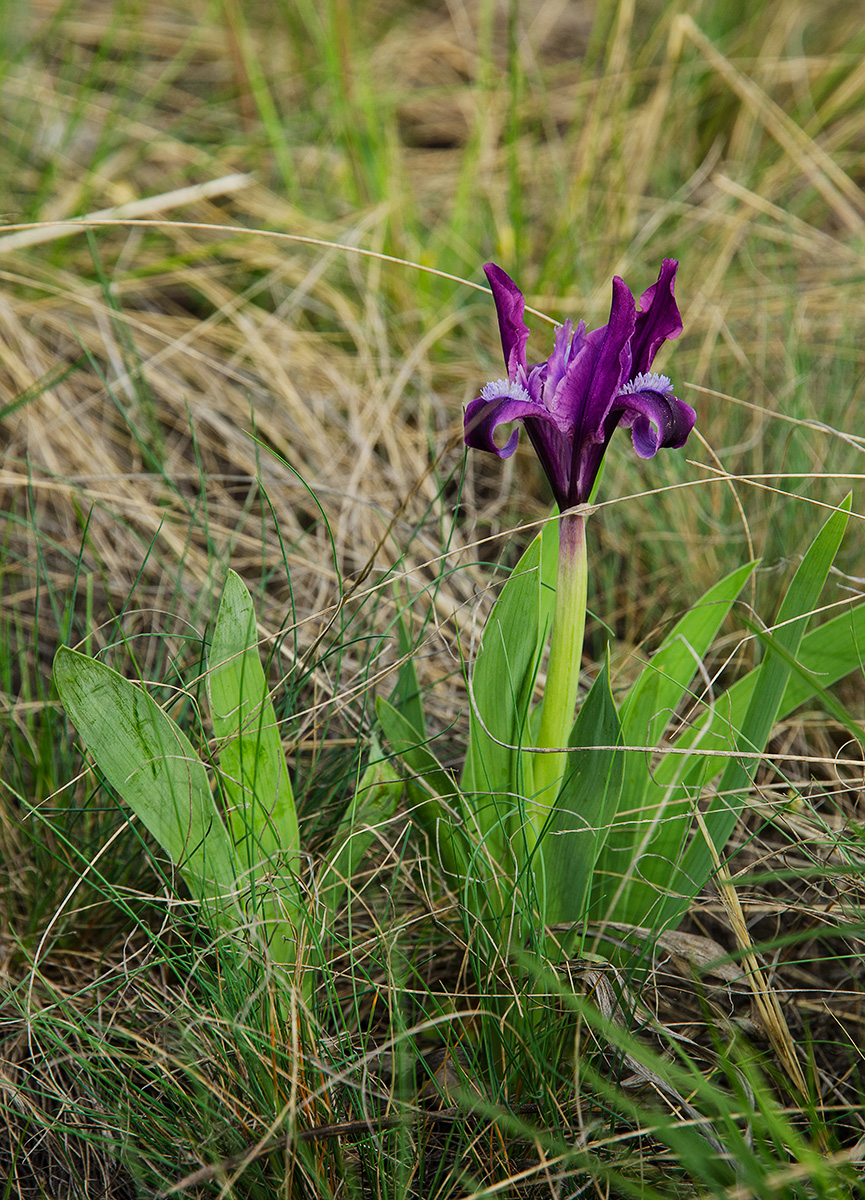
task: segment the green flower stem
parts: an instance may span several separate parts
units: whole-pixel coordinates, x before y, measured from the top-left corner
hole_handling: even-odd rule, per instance
[[[584,513],[567,513],[559,519],[559,553],[556,592],[547,680],[543,699],[538,745],[541,750],[567,746],[574,721],[585,627],[588,582],[585,518]],[[539,835],[557,795],[566,764],[566,753],[534,755],[534,782],[535,802],[532,813],[535,835]]]

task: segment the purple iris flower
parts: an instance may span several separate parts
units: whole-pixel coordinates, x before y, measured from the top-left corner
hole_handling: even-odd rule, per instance
[[[507,458],[514,453],[520,435],[516,429],[502,448],[493,439],[499,425],[522,421],[562,511],[588,501],[608,444],[617,426],[629,427],[636,453],[643,458],[652,458],[660,447],[683,447],[697,417],[692,408],[674,396],[669,378],[650,372],[656,353],[666,339],[678,337],[683,327],[673,292],[678,262],[665,258],[657,282],[642,294],[639,305],[623,280],[615,277],[609,324],[587,333],[583,320],[574,328],[570,319],[556,331],[553,352],[546,361],[529,368],[525,350],[530,331],[524,323],[525,298],[515,284],[495,263],[484,267],[496,305],[508,378],[488,383],[465,411],[465,438],[467,445]]]

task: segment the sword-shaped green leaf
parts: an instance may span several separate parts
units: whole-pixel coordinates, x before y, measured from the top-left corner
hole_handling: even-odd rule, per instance
[[[597,914],[624,921],[629,910],[649,911],[665,876],[669,878],[669,863],[678,859],[691,824],[691,808],[685,797],[657,783],[651,749],[623,753],[624,773],[618,814],[598,865]],[[640,674],[621,706],[622,744],[651,748],[659,745],[666,728],[685,695],[719,629],[757,563],[750,563],[734,572],[710,589],[678,622]],[[620,893],[613,909],[608,906],[616,893]]]
[[[462,779],[462,791],[469,806],[475,811],[481,834],[486,838],[488,851],[500,862],[511,856],[505,851],[506,842],[522,819],[523,798],[531,792],[531,755],[522,754],[520,748],[527,740],[531,700],[536,674],[552,619],[558,547],[557,523],[551,521],[529,546],[503,588],[487,622],[473,672],[469,746]]]
[[[221,776],[228,807],[229,826],[240,861],[246,869],[287,870],[296,879],[299,862],[299,836],[293,793],[274,711],[259,654],[255,616],[250,594],[236,572],[229,571],[209,650],[207,683],[214,731],[219,742],[218,753]]]
[[[275,961],[289,965],[294,962],[297,942],[297,915],[302,902],[299,889],[299,835],[293,792],[274,711],[259,654],[256,622],[251,596],[240,578],[230,570],[214,628],[209,654],[207,683],[214,731],[219,740],[218,759],[229,828],[248,909],[254,916]]]
[[[849,494],[825,524],[803,559],[786,593],[772,631],[774,641],[787,653],[784,657],[771,645],[758,669],[754,688],[740,728],[731,730],[735,745],[704,817],[705,829],[717,853],[721,854],[747,801],[747,793],[757,768],[758,759],[752,756],[764,750],[778,718],[792,674],[787,656],[797,659],[807,623],[818,602],[847,525],[852,498]],[[687,898],[705,884],[713,872],[714,856],[702,832],[695,836],[684,855],[680,868],[674,872],[670,892],[661,906],[660,919],[666,926],[679,919],[687,905]],[[736,757],[735,749],[752,757]]]
[[[540,846],[546,890],[546,924],[570,924],[587,920],[595,866],[608,835],[619,801],[623,770],[623,753],[615,749],[621,740],[621,725],[610,688],[608,658],[603,670],[597,677],[580,709],[570,738],[566,772],[554,809],[541,837]]]
[[[336,832],[326,866],[318,882],[317,893],[327,910],[327,923],[332,922],[363,856],[376,838],[376,829],[392,818],[404,785],[388,758],[384,755],[377,736],[373,733],[369,764],[360,779],[350,804]]]

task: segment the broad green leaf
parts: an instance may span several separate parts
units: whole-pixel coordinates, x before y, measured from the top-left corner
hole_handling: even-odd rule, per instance
[[[773,638],[792,658],[797,659],[807,623],[818,602],[847,525],[852,498],[849,494],[839,509],[831,515],[803,559],[782,602],[773,630]],[[734,732],[735,748],[746,753],[763,752],[777,720],[791,676],[790,663],[771,646],[758,669],[755,685],[740,729]],[[722,853],[747,799],[747,792],[759,763],[756,758],[734,758],[729,759],[704,818],[706,830],[718,854]],[[679,918],[687,905],[687,897],[706,883],[714,868],[713,855],[702,834],[696,834],[684,855],[680,870],[675,872],[670,893],[662,907],[661,919],[666,924]]]
[[[811,683],[811,676],[822,685],[823,691],[854,670],[860,670],[865,659],[865,602],[856,605],[807,634],[803,639],[798,657],[802,672],[790,676],[778,716],[780,721],[814,697],[824,694]],[[751,671],[730,687],[716,705],[707,729],[701,730],[699,718],[692,728],[682,733],[675,743],[676,749],[686,749],[698,740],[700,749],[730,750],[730,730],[740,728],[755,688],[760,667]],[[657,778],[663,783],[668,783],[677,767],[673,755],[658,764]],[[711,770],[713,760],[709,759],[699,765],[701,769]]]
[[[259,655],[255,615],[250,595],[237,573],[229,571],[213,634],[209,655],[207,680],[214,730],[219,742],[219,765],[228,808],[229,826],[241,863],[253,874],[260,868],[296,879],[299,865],[299,836],[293,793],[275,715]]]
[[[679,706],[704,657],[757,563],[748,563],[717,583],[682,617],[646,665],[621,707],[622,741],[625,745],[652,747],[658,745],[671,718]],[[672,805],[668,790],[658,787],[654,777],[651,751],[623,753],[624,770],[618,819],[614,824],[599,864],[599,889],[606,891],[607,904],[617,888],[612,881],[623,880],[637,852],[637,846],[645,840],[643,869],[658,851],[658,839],[663,839],[664,851],[686,836],[691,820],[690,805]],[[648,907],[656,892],[633,875],[626,892],[640,891],[644,896],[637,906]]]
[[[512,748],[520,745],[528,708],[535,667],[540,653],[540,574],[541,540],[539,536],[533,541],[505,584],[486,624],[472,675],[473,704],[470,714],[470,741],[462,783],[465,794],[488,794],[494,797],[512,795],[519,784],[518,751]]]
[[[783,719],[818,693],[807,676],[813,675],[825,690],[854,670],[861,670],[865,659],[865,602],[855,606],[806,635],[801,646],[798,660],[805,673],[793,675],[788,681],[778,718]],[[732,708],[736,708],[736,700],[732,699]]]
[[[430,847],[438,850],[444,869],[452,875],[461,874],[464,867],[464,858],[458,847],[455,825],[461,808],[461,798],[455,783],[439,763],[413,725],[387,701],[380,697],[376,700],[376,712],[383,731],[395,755],[404,762],[410,774],[407,785],[412,815],[429,839]]]
[[[489,848],[496,857],[502,858],[508,831],[520,818],[521,798],[530,789],[531,755],[522,756],[518,748],[526,741],[531,699],[538,665],[548,635],[555,598],[554,585],[558,546],[557,522],[549,522],[542,534],[535,538],[505,584],[485,626],[472,678],[473,705],[470,714],[470,740],[462,781],[462,792],[477,816],[481,833],[489,838]]]
[[[404,618],[401,613],[397,621],[398,642],[400,654],[404,660],[399,672],[397,684],[391,697],[391,703],[406,719],[417,732],[420,739],[425,740],[425,718],[419,683],[414,661],[414,647]]]
[[[621,706],[622,735],[624,743],[654,746],[662,735],[729,611],[757,564],[752,562],[736,570],[712,588],[683,616],[646,665]]]
[[[728,754],[735,743],[735,730],[741,730],[762,667],[757,667],[740,679],[716,700],[712,712],[695,718],[693,724],[673,742],[674,753],[666,754],[654,767],[646,804],[657,806],[665,823],[679,815],[690,824],[693,802],[720,768],[718,757],[701,754],[706,751]],[[860,603],[807,634],[801,644],[798,657],[801,670],[792,672],[776,719],[783,720],[803,704],[816,697],[834,711],[824,698],[827,689],[852,671],[861,670],[865,655],[865,603]],[[620,904],[611,919],[644,924],[659,892],[654,886],[640,901],[627,906]],[[621,878],[625,866],[609,864],[609,843],[600,868],[599,885],[608,897],[616,889],[610,884],[614,873]],[[671,878],[670,858],[665,858],[661,877]],[[638,871],[648,874],[650,859],[644,856]],[[680,752],[693,748],[690,757]],[[666,808],[659,808],[667,798]],[[619,815],[625,807],[623,799]]]
[[[390,820],[394,813],[403,789],[403,783],[390,762],[384,755],[377,738],[373,734],[370,761],[359,782],[351,802],[336,832],[326,866],[319,881],[317,891],[327,910],[327,925],[332,922],[363,856],[376,837],[376,827]]]
[[[569,924],[587,920],[594,869],[615,815],[622,783],[623,754],[612,748],[621,742],[621,726],[610,688],[609,659],[597,677],[578,714],[569,742],[572,748],[567,757],[567,769],[554,809],[539,842],[546,890],[546,924]]]
[[[54,660],[54,677],[62,703],[107,781],[121,796],[175,864],[193,896],[204,902],[212,919],[230,927],[235,923],[224,915],[236,886],[231,843],[213,800],[205,768],[184,733],[160,708],[150,695],[101,662],[61,646]]]
[[[855,720],[844,706],[828,690],[812,672],[808,670],[780,643],[773,636],[757,626],[751,620],[745,620],[745,625],[767,648],[771,649],[789,665],[792,675],[799,675],[811,690],[814,697],[818,698],[826,712],[835,717],[839,724],[847,728],[865,749],[865,732],[861,723]]]

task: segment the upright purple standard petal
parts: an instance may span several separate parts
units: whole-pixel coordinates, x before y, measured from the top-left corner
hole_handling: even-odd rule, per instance
[[[669,259],[663,261],[657,282],[643,293],[638,307],[626,283],[615,277],[608,324],[587,334],[582,321],[574,331],[569,321],[557,330],[551,357],[529,370],[525,358],[529,332],[524,322],[525,300],[514,282],[494,263],[485,267],[496,305],[508,378],[487,385],[465,413],[466,444],[508,458],[517,447],[517,430],[500,448],[493,437],[498,426],[522,420],[561,510],[585,503],[590,497],[608,443],[619,424],[630,428],[635,451],[642,458],[652,457],[659,448],[683,446],[695,422],[694,410],[674,396],[669,379],[649,373],[655,355],[665,339],[677,337],[683,327],[673,291],[678,263]]]
[[[613,294],[609,323],[588,336],[586,350],[576,359],[563,387],[568,386],[571,393],[570,407],[575,416],[570,487],[570,505],[585,503],[589,498],[605,448],[614,427],[607,433],[607,423],[613,401],[629,374],[631,363],[631,342],[635,325],[635,303],[633,295],[620,278],[613,279]],[[582,361],[587,359],[587,366],[583,369]]]
[[[649,371],[658,350],[665,340],[677,338],[683,329],[680,313],[674,296],[675,280],[678,264],[675,260],[665,259],[662,264],[658,279],[640,298],[632,347],[632,371],[634,375]]]
[[[484,269],[491,287],[497,312],[505,361],[509,379],[516,380],[518,367],[526,368],[526,345],[530,332],[524,321],[525,301],[523,295],[509,276],[495,264],[487,264]]]

